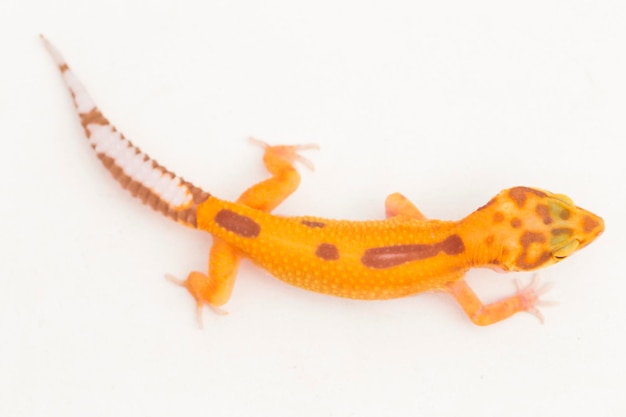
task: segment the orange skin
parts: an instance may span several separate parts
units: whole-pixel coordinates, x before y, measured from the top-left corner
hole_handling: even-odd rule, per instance
[[[536,307],[541,292],[534,284],[509,297],[484,306],[462,278],[470,268],[488,267],[503,271],[530,271],[556,263],[593,241],[605,228],[601,218],[574,205],[567,196],[525,187],[517,187],[502,191],[487,204],[460,221],[427,220],[415,206],[399,193],[390,195],[385,204],[387,219],[375,221],[347,221],[305,217],[285,217],[268,214],[297,188],[301,178],[293,165],[300,147],[266,146],[264,162],[272,177],[247,189],[235,203],[211,197],[197,209],[198,227],[216,237],[210,252],[209,276],[193,271],[183,284],[195,298],[199,309],[205,303],[217,308],[230,298],[240,258],[245,257],[287,283],[315,292],[356,299],[387,299],[401,297],[427,290],[445,291],[454,297],[475,324],[486,325],[500,321],[520,311],[528,311],[542,318]]]

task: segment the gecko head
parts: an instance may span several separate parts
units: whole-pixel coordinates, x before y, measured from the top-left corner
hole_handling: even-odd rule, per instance
[[[496,255],[491,264],[509,271],[525,271],[538,269],[558,262],[595,240],[604,231],[604,223],[602,218],[586,210],[576,206],[570,198],[562,194],[551,193],[547,191],[528,187],[515,187],[503,191],[484,207],[490,226],[494,232],[492,240]]]

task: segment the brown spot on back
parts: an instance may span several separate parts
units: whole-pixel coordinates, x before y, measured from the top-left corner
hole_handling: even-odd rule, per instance
[[[553,220],[550,215],[550,210],[548,206],[543,204],[538,204],[535,209],[536,213],[542,218],[543,223],[547,225],[552,223]]]
[[[315,255],[327,261],[339,259],[339,253],[338,249],[335,245],[327,243],[321,243],[317,248]]]
[[[494,235],[489,235],[485,240],[485,244],[488,246],[492,245],[494,241],[495,238]]]
[[[495,212],[493,216],[493,222],[496,223],[502,222],[504,220],[504,216],[502,212]]]
[[[429,258],[434,256],[439,252],[434,245],[416,244],[412,245],[398,245],[383,247],[372,248],[365,251],[360,261],[366,266],[378,269],[387,268],[400,265],[407,262]]]
[[[587,215],[586,214],[583,218],[583,230],[585,233],[589,233],[593,231],[598,225],[599,227],[599,222],[595,220],[591,217]]]
[[[455,234],[450,236],[443,241],[436,245],[435,246],[440,250],[449,255],[457,255],[464,252],[465,250],[464,244],[462,240],[459,236]]]
[[[257,236],[260,234],[261,226],[249,217],[241,215],[226,209],[221,209],[215,217],[215,221],[219,226],[240,236],[248,238],[252,238]]]
[[[510,223],[513,228],[517,228],[521,227],[522,223],[522,221],[518,218],[513,218]]]
[[[571,212],[570,211],[566,209],[561,209],[563,210],[559,213],[559,217],[563,220],[568,220],[571,214]]]
[[[462,253],[465,249],[462,239],[457,235],[451,235],[443,241],[435,244],[415,244],[397,245],[373,248],[366,250],[362,256],[361,261],[365,266],[378,269],[388,268],[400,265],[408,262],[425,259],[436,256],[439,252],[443,252],[448,255],[456,255]]]
[[[523,208],[527,199],[527,193],[531,193],[540,197],[546,197],[545,193],[535,189],[527,187],[515,187],[509,190],[509,197],[514,200],[518,207]]]
[[[302,219],[301,224],[313,228],[322,228],[326,225],[324,223],[320,222],[303,220]]]

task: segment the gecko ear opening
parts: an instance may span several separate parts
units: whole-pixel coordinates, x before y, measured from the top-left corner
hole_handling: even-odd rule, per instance
[[[555,258],[560,260],[565,258],[575,252],[579,245],[579,241],[577,240],[572,240],[564,246],[560,248],[553,250],[552,254]]]

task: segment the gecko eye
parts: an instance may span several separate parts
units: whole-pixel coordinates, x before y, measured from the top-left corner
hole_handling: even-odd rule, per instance
[[[565,258],[575,252],[579,245],[579,241],[577,240],[572,240],[564,246],[555,250],[553,250],[552,254],[555,258],[560,260]]]
[[[569,206],[574,207],[575,207],[574,202],[567,196],[563,194],[554,194],[552,197],[559,201],[560,201]]]

